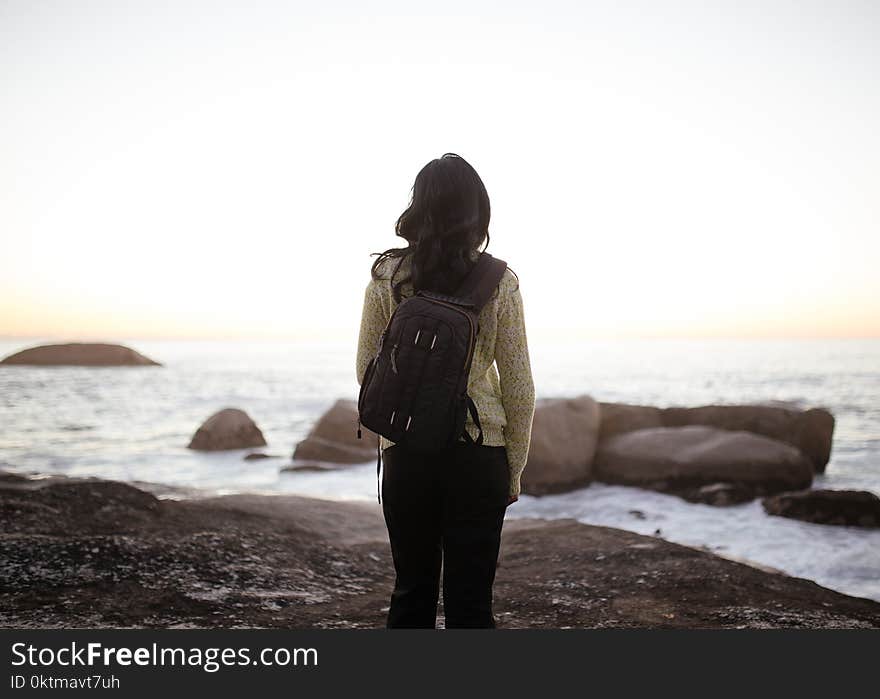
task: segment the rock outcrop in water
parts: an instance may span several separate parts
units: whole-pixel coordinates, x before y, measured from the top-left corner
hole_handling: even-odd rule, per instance
[[[328,411],[324,413],[304,440],[296,445],[292,459],[299,461],[319,461],[350,464],[366,462],[376,458],[377,436],[366,428],[362,428],[362,439],[357,439],[357,430],[358,414],[356,401],[340,399],[335,402]]]
[[[570,490],[587,484],[591,481],[593,460],[599,434],[600,414],[598,403],[588,395],[575,398],[539,399],[536,404],[528,461],[529,466],[523,472],[521,482],[523,493],[539,495]]]
[[[733,484],[755,496],[808,487],[813,477],[812,467],[806,457],[797,449],[785,443],[744,431],[731,431],[696,425],[682,427],[647,428],[615,435],[602,441],[596,454],[595,467],[596,477],[604,482],[635,486],[675,493],[687,492],[715,484]]]
[[[788,404],[760,405],[714,405],[694,407],[679,407],[659,408],[647,406],[611,403],[600,403],[602,420],[600,438],[604,440],[617,434],[646,428],[661,427],[679,427],[691,425],[701,425],[734,431],[745,431],[771,438],[788,444],[800,450],[810,461],[815,472],[823,472],[830,458],[835,420],[829,411],[821,408],[802,410]]]
[[[129,485],[105,481],[0,477],[0,628],[187,627],[355,628],[382,627],[394,578],[387,537],[379,505],[322,501],[303,497],[241,495],[188,500],[160,500]],[[495,590],[496,614],[501,628],[880,628],[880,603],[836,593],[809,581],[762,570],[696,549],[612,528],[584,525],[571,520],[509,520],[505,525]]]
[[[260,452],[253,452],[246,454],[243,458],[244,461],[255,461],[267,459],[278,458],[272,455]]]
[[[762,500],[763,509],[769,514],[799,519],[805,521],[823,524],[870,527],[880,527],[880,499],[873,493],[866,491],[817,489],[781,494]]]
[[[194,435],[188,447],[195,450],[210,451],[226,450],[265,446],[266,442],[262,433],[253,420],[243,410],[232,408],[226,408],[214,414],[200,426]]]
[[[585,417],[566,427],[566,435],[552,421],[543,419],[539,401],[531,439],[542,448],[531,453],[523,476],[524,492],[534,494],[565,491],[588,483],[591,478],[600,481],[656,489],[676,494],[691,501],[717,505],[729,505],[753,499],[757,496],[808,487],[814,472],[823,470],[830,456],[834,419],[828,411],[820,408],[800,410],[789,404],[759,405],[720,405],[664,408],[616,403],[600,403],[598,445],[595,449],[595,463],[587,461],[594,450],[588,445],[581,450],[580,480],[570,478],[569,474],[553,468],[543,456],[544,444],[557,444],[559,449],[566,450],[565,440],[578,433],[578,427],[590,436],[595,428],[594,419]]]
[[[160,364],[130,348],[115,344],[93,343],[70,343],[38,346],[19,351],[3,359],[0,363],[4,365],[113,367],[120,366],[161,366]]]
[[[614,403],[596,403],[590,396],[537,400],[528,461],[522,476],[522,491],[532,495],[566,492],[589,484],[592,479],[671,492],[691,501],[726,506],[783,491],[809,487],[814,473],[823,470],[830,456],[834,422],[833,415],[821,408],[801,410],[789,404],[721,405],[664,408]],[[296,445],[294,461],[354,464],[375,458],[376,436],[364,428],[362,441],[356,438],[357,408],[354,400],[339,400],[322,416],[305,439]],[[643,429],[660,431],[635,434]]]

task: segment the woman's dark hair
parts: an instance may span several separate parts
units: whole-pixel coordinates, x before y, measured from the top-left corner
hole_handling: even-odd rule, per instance
[[[428,290],[452,295],[474,263],[474,250],[485,249],[489,242],[490,200],[484,184],[476,171],[465,159],[454,153],[446,153],[441,157],[426,164],[417,175],[413,186],[410,204],[398,219],[395,228],[396,235],[407,241],[407,247],[389,249],[378,254],[371,271],[374,280],[381,278],[379,268],[386,259],[399,258],[391,277],[395,301],[401,301],[401,286],[410,281],[414,292]],[[394,277],[405,257],[410,257],[409,275],[395,282]]]

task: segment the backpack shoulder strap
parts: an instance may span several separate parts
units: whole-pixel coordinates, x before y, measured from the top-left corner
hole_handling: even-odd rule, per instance
[[[490,253],[483,252],[472,269],[456,291],[455,296],[469,301],[473,304],[475,312],[479,312],[487,302],[502,278],[507,267],[507,263],[503,260],[493,257]]]

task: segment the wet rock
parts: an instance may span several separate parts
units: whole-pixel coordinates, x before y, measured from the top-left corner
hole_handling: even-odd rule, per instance
[[[295,463],[285,466],[280,469],[281,472],[322,472],[339,470],[340,466],[336,464],[309,462],[304,462],[300,463]]]
[[[880,497],[868,491],[816,489],[797,492],[785,493],[762,499],[762,505],[767,514],[799,519],[805,521],[823,524],[871,527],[880,527]]]
[[[728,506],[747,502],[755,498],[755,490],[751,485],[740,483],[713,483],[695,488],[682,490],[676,493],[688,501],[719,506]]]
[[[266,442],[262,433],[255,423],[244,411],[233,408],[226,408],[214,414],[200,426],[194,435],[188,447],[195,450],[210,451],[237,449],[252,447],[265,446]]]
[[[278,458],[276,456],[259,452],[251,452],[244,456],[242,460],[248,461],[268,459],[274,458]]]

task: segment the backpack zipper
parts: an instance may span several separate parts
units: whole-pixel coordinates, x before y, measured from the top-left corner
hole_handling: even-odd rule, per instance
[[[470,314],[454,304],[439,300],[435,298],[429,298],[431,302],[440,304],[452,308],[466,317],[468,321],[470,330],[468,352],[466,359],[465,365],[469,370],[475,343],[474,341],[475,333],[474,320]]]
[[[392,371],[396,374],[399,374],[398,370],[395,357],[398,349],[398,344],[395,344],[392,349],[390,353],[390,363]]]

